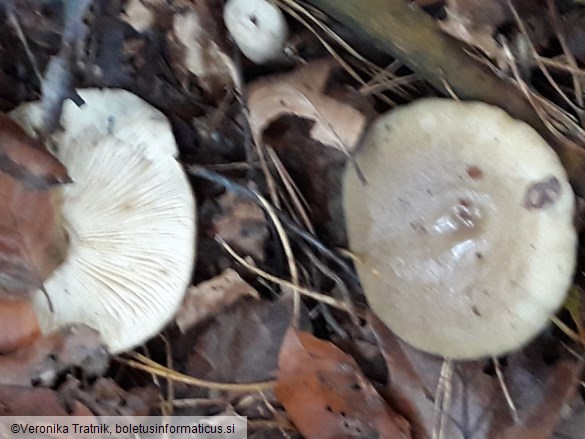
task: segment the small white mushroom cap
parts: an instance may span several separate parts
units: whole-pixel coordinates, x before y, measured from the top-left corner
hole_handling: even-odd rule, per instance
[[[521,347],[535,337],[547,324],[551,316],[561,305],[571,284],[576,258],[576,233],[573,226],[574,196],[560,161],[548,144],[527,124],[513,119],[502,110],[483,103],[465,103],[433,98],[421,100],[388,113],[373,124],[356,156],[357,165],[365,178],[365,184],[352,167],[348,167],[344,183],[344,207],[351,248],[364,263],[356,266],[372,311],[401,338],[421,350],[456,359],[472,359],[503,354]]]
[[[188,181],[175,157],[177,151],[169,123],[163,115],[136,96],[121,90],[82,90],[78,93],[87,102],[80,109],[70,102],[65,103],[62,120],[64,131],[52,137],[56,154],[67,167],[73,183],[63,188],[62,214],[70,242],[66,259],[44,284],[55,312],[50,311],[46,297],[38,291],[34,301],[42,330],[48,332],[69,323],[83,322],[99,331],[111,352],[118,353],[139,345],[158,333],[172,318],[180,305],[191,276],[195,249],[195,201]],[[40,104],[24,104],[13,115],[31,130],[40,126]]]
[[[261,64],[278,57],[282,52],[285,43],[288,37],[288,27],[284,16],[278,7],[266,0],[228,0],[223,11],[224,22],[234,41],[243,54],[254,63]]]

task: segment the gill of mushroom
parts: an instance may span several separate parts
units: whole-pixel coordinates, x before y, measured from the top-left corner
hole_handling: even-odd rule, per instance
[[[60,122],[64,129],[56,132],[44,141],[67,168],[73,182],[62,188],[60,209],[64,228],[68,239],[64,261],[45,282],[45,288],[51,300],[53,311],[49,309],[47,300],[40,294],[34,295],[34,304],[42,331],[49,332],[66,324],[81,322],[99,331],[110,352],[117,353],[128,350],[143,343],[158,333],[172,318],[180,304],[191,278],[195,254],[195,200],[189,183],[177,159],[177,149],[168,120],[157,110],[138,97],[124,90],[85,89],[78,92],[86,103],[80,108],[66,101]],[[35,102],[22,105],[11,114],[32,135],[42,127],[41,105]]]

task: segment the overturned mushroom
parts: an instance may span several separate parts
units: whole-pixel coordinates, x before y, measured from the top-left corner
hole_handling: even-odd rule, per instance
[[[576,257],[576,235],[573,225],[574,197],[565,172],[554,152],[534,130],[524,123],[513,119],[500,109],[481,103],[463,103],[432,97],[384,114],[370,129],[356,157],[357,165],[363,176],[349,166],[344,183],[344,207],[351,248],[363,262],[357,268],[370,306],[386,325],[407,342],[424,351],[456,359],[469,359],[499,355],[521,347],[539,333],[562,303],[571,283]]]
[[[180,304],[190,279],[194,261],[195,231],[195,210],[193,193],[181,167],[175,159],[177,151],[169,123],[161,113],[136,96],[121,90],[89,90],[79,91],[86,104],[79,108],[70,102],[65,104],[61,121],[64,130],[53,135],[47,142],[67,168],[73,182],[63,188],[61,210],[68,241],[66,258],[44,284],[51,303],[40,293],[33,298],[42,330],[48,332],[69,323],[82,322],[98,330],[113,353],[130,349],[155,335],[173,316]],[[21,105],[13,114],[31,133],[41,126],[41,106],[37,103]]]

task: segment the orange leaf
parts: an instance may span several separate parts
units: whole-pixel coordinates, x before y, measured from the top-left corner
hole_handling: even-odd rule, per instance
[[[409,424],[389,407],[361,372],[353,358],[343,352],[331,343],[317,339],[309,333],[289,328],[282,345],[279,360],[278,382],[275,389],[276,395],[299,430],[303,435],[312,439],[371,437],[394,439],[407,438],[411,437]]]
[[[40,336],[40,331],[36,315],[29,301],[20,299],[5,297],[0,297],[0,354],[4,354],[12,352],[21,347],[28,345]]]
[[[16,179],[29,189],[46,189],[53,185],[69,183],[71,180],[67,173],[67,169],[38,141],[30,137],[16,122],[6,115],[0,114],[0,170]]]
[[[43,149],[41,144],[27,135],[16,123],[0,115],[0,287],[9,291],[28,290],[42,287],[42,282],[55,265],[51,260],[57,244],[56,239],[61,237],[55,221],[55,212],[49,188],[56,184],[67,182],[69,178],[63,165],[47,151]]]

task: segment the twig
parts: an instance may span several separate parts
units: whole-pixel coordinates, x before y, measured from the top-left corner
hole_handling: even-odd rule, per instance
[[[196,378],[165,367],[137,353],[131,355],[136,359],[127,359],[120,357],[115,357],[116,360],[129,366],[152,374],[161,377],[177,382],[183,383],[189,385],[213,390],[241,392],[258,392],[263,390],[272,389],[276,383],[273,381],[239,384],[240,383],[224,383],[205,380]]]
[[[7,13],[10,24],[12,25],[16,32],[18,37],[22,44],[28,59],[39,82],[40,85],[43,80],[35,58],[31,50],[25,35],[19,22],[14,11],[14,6],[10,5],[7,9]]]
[[[280,211],[276,210],[278,217],[287,230],[302,239],[340,267],[353,283],[352,287],[358,285],[359,281],[349,264],[318,240],[319,239],[290,220],[285,214]],[[186,168],[189,174],[213,182],[222,186],[226,189],[243,198],[254,202],[260,204],[256,193],[242,185],[237,183],[218,173],[198,165],[191,165]]]
[[[352,311],[351,307],[345,303],[337,300],[329,296],[322,294],[301,286],[296,286],[290,282],[268,273],[250,264],[240,256],[222,239],[216,236],[216,239],[223,248],[239,263],[252,272],[261,277],[277,284],[281,286],[293,289],[295,288],[300,293],[308,297],[338,309],[351,313]]]
[[[497,358],[493,357],[492,359],[497,377],[501,388],[510,411],[512,418],[516,424],[520,423],[520,418],[516,407],[505,381],[503,374],[501,370],[500,364]]]

